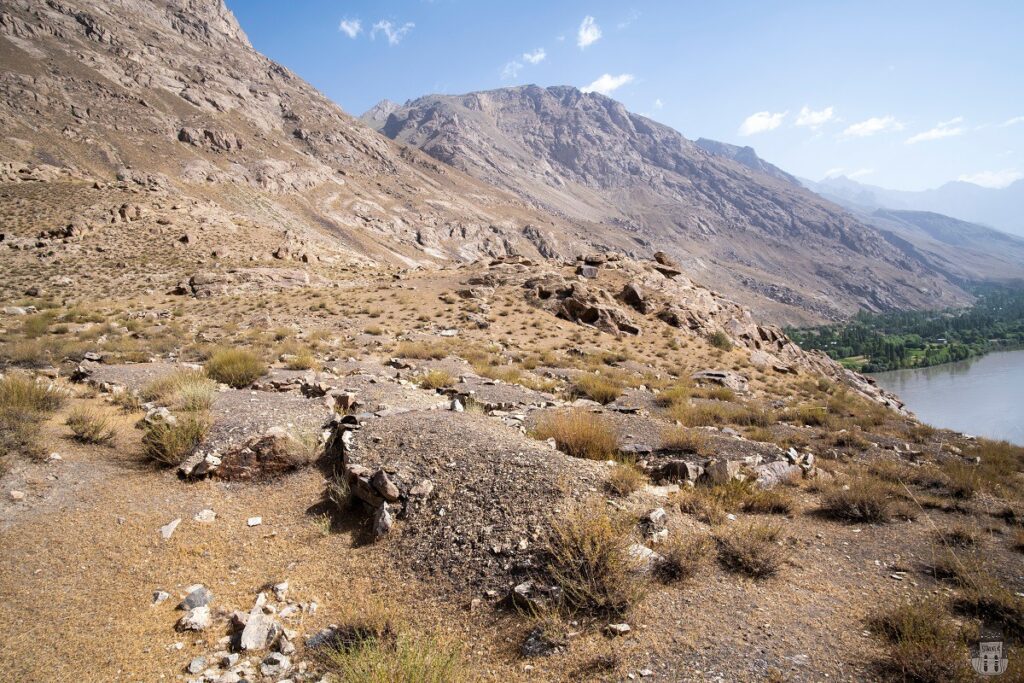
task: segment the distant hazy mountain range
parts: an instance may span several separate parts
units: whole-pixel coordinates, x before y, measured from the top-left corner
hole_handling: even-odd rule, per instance
[[[996,189],[983,187],[967,182],[949,182],[937,188],[918,192],[892,190],[860,183],[843,176],[817,182],[801,179],[804,185],[821,195],[845,206],[855,205],[861,208],[877,209],[882,208],[902,210],[929,211],[988,226],[1019,236],[1024,236],[1024,180],[1019,180],[1004,188]]]

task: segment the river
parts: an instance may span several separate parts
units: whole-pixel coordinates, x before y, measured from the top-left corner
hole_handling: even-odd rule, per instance
[[[948,428],[974,435],[1009,441],[1024,446],[1024,349],[992,353],[965,361],[918,369],[909,369],[878,373],[870,375],[882,387],[897,394],[921,421],[934,426]]]

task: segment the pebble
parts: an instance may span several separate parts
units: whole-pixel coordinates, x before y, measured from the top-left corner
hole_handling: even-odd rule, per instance
[[[164,540],[169,540],[173,535],[176,529],[181,522],[181,518],[176,518],[159,529],[159,533]]]
[[[258,516],[254,516],[256,517],[251,517],[247,519],[247,526],[251,527],[258,526],[262,524],[262,517]]]
[[[205,523],[213,522],[216,518],[216,512],[211,509],[203,509],[194,516],[194,520],[198,522]]]
[[[197,656],[190,661],[186,668],[188,673],[197,674],[203,671],[206,666],[206,658],[201,656]]]
[[[18,490],[11,490],[9,494],[11,500],[16,502],[21,501],[25,499],[25,492]]]
[[[161,603],[165,601],[170,598],[170,593],[162,590],[158,590],[153,593],[153,600],[152,604],[156,605]]]
[[[621,636],[629,633],[632,629],[627,623],[620,623],[618,624],[608,624],[604,629],[606,634],[610,636]]]

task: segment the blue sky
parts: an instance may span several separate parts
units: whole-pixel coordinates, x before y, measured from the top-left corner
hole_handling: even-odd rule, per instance
[[[687,2],[432,0],[363,2],[226,0],[256,48],[299,74],[352,114],[358,115],[384,97],[400,102],[430,93],[455,94],[528,83],[592,87],[622,101],[627,107],[673,127],[691,139],[706,137],[755,147],[760,155],[792,173],[817,180],[828,174],[846,174],[862,182],[899,189],[923,189],[961,178],[995,187],[1024,176],[1024,1],[941,2]]]

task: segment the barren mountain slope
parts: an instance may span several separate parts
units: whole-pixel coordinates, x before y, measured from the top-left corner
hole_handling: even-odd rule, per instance
[[[171,195],[214,201],[220,208],[254,222],[260,231],[281,237],[287,228],[301,237],[330,235],[329,247],[340,254],[410,264],[454,256],[460,258],[517,253],[572,254],[572,237],[564,224],[525,207],[520,202],[411,150],[404,150],[356,122],[297,76],[256,52],[229,11],[219,1],[33,2],[0,2],[0,121],[0,159],[14,166],[45,164],[70,169],[78,178],[112,180],[116,175],[144,188]]]
[[[687,271],[738,297],[757,311],[791,321],[817,317],[841,317],[861,308],[872,310],[964,303],[964,294],[926,264],[896,250],[877,233],[836,206],[791,183],[754,171],[738,162],[708,153],[670,128],[631,113],[612,99],[566,87],[525,86],[458,96],[426,96],[392,112],[381,129],[389,137],[418,147],[439,159],[568,218],[593,222],[593,239],[602,240],[626,232],[634,238],[637,255],[662,248],[682,260]]]

